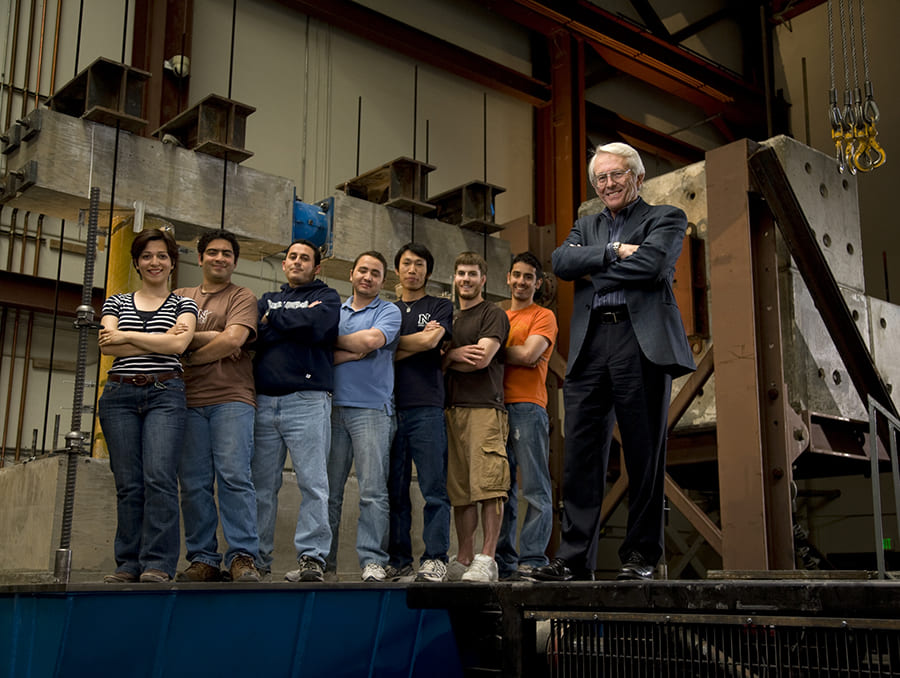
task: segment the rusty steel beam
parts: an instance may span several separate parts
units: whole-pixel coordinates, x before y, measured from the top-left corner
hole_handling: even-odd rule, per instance
[[[508,95],[535,106],[541,106],[549,102],[551,97],[549,84],[474,53],[349,0],[331,0],[324,2],[317,0],[277,0],[280,4],[420,62],[428,64]]]
[[[769,570],[794,570],[795,564],[791,491],[792,475],[793,427],[789,424],[793,411],[788,400],[784,373],[778,266],[778,257],[776,249],[776,225],[757,197],[751,203],[751,235],[754,265],[755,313],[757,323],[760,376],[763,448],[762,454]]]
[[[722,533],[718,526],[696,505],[671,476],[667,473],[665,477],[665,494],[677,509],[718,553],[722,554]],[[713,346],[710,346],[697,368],[685,382],[670,404],[667,422],[669,434],[713,372],[714,358]],[[619,460],[620,476],[606,493],[601,507],[600,524],[604,525],[622,500],[628,487],[628,477],[625,468],[624,459]],[[613,437],[621,444],[617,426]]]
[[[489,9],[535,31],[548,35],[561,28],[581,37],[615,68],[699,106],[708,114],[721,112],[729,122],[739,125],[741,133],[754,137],[762,136],[758,122],[765,119],[762,103],[764,98],[760,88],[737,75],[680,47],[652,34],[644,28],[583,0],[549,4],[535,0],[492,0],[486,4]],[[717,120],[717,124],[730,137],[734,136],[724,120]]]
[[[0,270],[0,307],[53,314],[56,281],[13,272]],[[75,318],[76,308],[80,305],[82,285],[60,281],[59,315]],[[101,308],[105,298],[103,289],[95,288],[92,293],[93,305],[97,312]]]
[[[535,113],[535,182],[536,188],[535,211],[537,223],[552,226],[554,247],[565,239],[575,219],[578,205],[583,199],[586,169],[574,149],[584,148],[586,143],[583,108],[583,92],[579,85],[583,80],[583,45],[575,44],[567,32],[561,31],[550,38],[549,63],[538,65],[547,69],[551,82],[551,100],[549,105],[537,109]],[[557,348],[551,359],[551,365],[561,382],[565,374],[565,361],[558,351],[567,353],[569,330],[573,300],[571,283],[560,283],[556,295],[556,307],[559,329]],[[562,499],[561,481],[563,474],[563,445],[557,444],[551,447],[550,463],[551,475],[554,481],[554,497]],[[555,520],[553,542],[558,538],[558,524]],[[556,442],[562,441],[561,432],[554,435]]]
[[[665,494],[672,504],[703,537],[715,551],[721,555],[723,538],[721,530],[690,498],[667,472],[665,478]],[[670,435],[673,428],[686,411],[690,404],[712,375],[714,368],[714,346],[710,345],[709,349],[697,365],[697,369],[686,381],[670,404],[667,424]]]
[[[667,472],[665,476],[665,494],[674,507],[679,511],[718,554],[723,555],[724,547],[723,531],[693,502]]]
[[[711,324],[715,331],[716,417],[719,487],[721,513],[723,570],[767,570],[769,549],[766,516],[766,495],[762,455],[764,439],[760,401],[759,356],[757,348],[756,299],[752,282],[754,277],[749,198],[748,140],[741,140],[708,152],[706,161],[711,302]]]
[[[583,45],[564,31],[559,31],[550,37],[550,70],[552,97],[549,107],[537,110],[536,185],[546,189],[537,191],[536,206],[536,219],[538,224],[555,224],[555,241],[558,245],[566,238],[577,216],[577,206],[585,200],[586,184],[587,143],[584,120],[583,73]],[[557,345],[565,355],[568,350],[569,326],[572,312],[573,296],[572,283],[559,281],[557,293],[557,305],[559,332]]]

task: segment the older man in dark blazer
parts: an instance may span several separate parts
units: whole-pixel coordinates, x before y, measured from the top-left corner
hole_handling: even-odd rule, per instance
[[[553,269],[559,278],[576,282],[564,394],[565,408],[565,454],[563,488],[562,542],[552,563],[534,571],[533,577],[544,580],[592,579],[597,557],[600,515],[613,427],[618,420],[629,481],[629,510],[626,535],[619,552],[622,565],[618,579],[650,579],[663,551],[663,518],[667,420],[672,378],[696,369],[672,289],[675,262],[680,254],[687,223],[684,212],[672,206],[647,204],[638,195],[646,172],[637,150],[625,144],[615,143],[598,148],[589,165],[590,181],[606,207],[600,214],[580,218],[552,257]]]

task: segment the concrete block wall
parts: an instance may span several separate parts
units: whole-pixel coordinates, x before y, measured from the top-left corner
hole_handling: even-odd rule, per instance
[[[9,465],[0,469],[0,570],[0,583],[15,581],[43,581],[52,570],[54,553],[58,546],[66,468],[65,456],[42,457],[27,464]],[[78,462],[71,542],[73,582],[100,582],[104,574],[114,571],[113,545],[116,527],[116,504],[114,483],[108,460],[83,457]],[[285,572],[296,567],[293,536],[301,498],[293,472],[286,470],[279,499],[272,581],[281,581]],[[359,516],[359,493],[355,475],[352,471],[345,489],[338,558],[338,575],[341,580],[355,581],[360,574],[355,549],[356,526]],[[423,500],[414,480],[411,490],[413,506],[413,551],[416,564],[424,548],[421,537]],[[456,535],[451,528],[451,555],[456,553]],[[218,534],[220,553],[227,547],[220,529]],[[179,571],[187,567],[182,543]],[[524,502],[518,514],[524,517]],[[480,529],[476,543],[481,544]]]

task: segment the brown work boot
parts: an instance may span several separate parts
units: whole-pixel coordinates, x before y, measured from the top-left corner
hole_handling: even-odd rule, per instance
[[[171,577],[165,572],[155,568],[151,568],[144,571],[140,576],[139,581],[143,583],[165,583],[171,581]]]
[[[244,554],[240,554],[233,559],[231,563],[230,570],[232,581],[237,582],[260,582],[260,575],[251,556]]]
[[[182,572],[177,573],[176,577],[176,581],[183,582],[217,582],[222,580],[222,574],[219,568],[199,561],[194,561]]]

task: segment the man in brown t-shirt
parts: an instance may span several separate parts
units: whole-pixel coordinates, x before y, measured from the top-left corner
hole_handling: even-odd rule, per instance
[[[503,386],[504,364],[502,350],[509,334],[509,322],[504,311],[483,297],[487,266],[483,258],[474,252],[464,252],[456,258],[454,278],[460,309],[454,318],[452,342],[444,360],[447,385],[448,469],[448,494],[453,507],[459,554],[448,566],[448,578],[469,581],[498,581],[498,570],[494,559],[510,477],[506,451],[508,428]],[[475,554],[475,535],[478,523],[478,506],[480,502],[484,545],[480,553]]]
[[[218,498],[224,537],[229,544],[224,561],[233,581],[259,581],[260,577],[254,562],[258,556],[258,543],[256,497],[251,478],[250,463],[253,453],[255,398],[252,361],[244,346],[256,337],[257,317],[256,297],[249,289],[231,283],[231,278],[239,256],[239,244],[234,234],[222,230],[206,232],[199,240],[197,248],[203,279],[201,286],[177,289],[175,293],[194,299],[199,307],[197,329],[183,361],[188,410],[183,448],[178,467],[187,556],[190,566],[175,578],[181,581],[217,581],[222,578],[216,533],[218,518],[213,486],[218,481]]]

